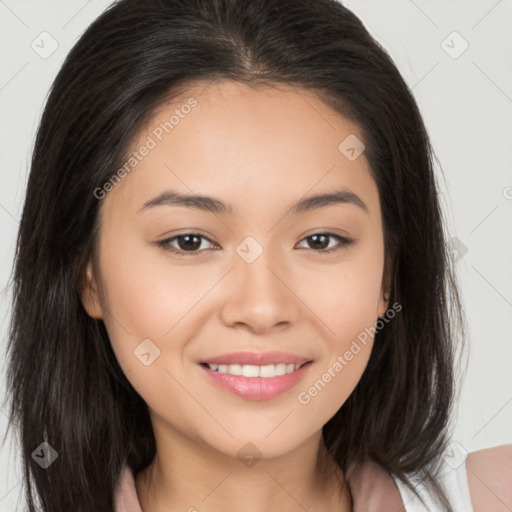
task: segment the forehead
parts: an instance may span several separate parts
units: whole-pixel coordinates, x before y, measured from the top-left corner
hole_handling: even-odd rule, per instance
[[[224,81],[209,83],[198,83],[159,108],[136,137],[131,149],[139,154],[131,172],[114,191],[114,195],[136,202],[139,209],[149,198],[168,189],[191,193],[201,193],[226,198],[226,202],[235,206],[250,206],[251,199],[262,204],[262,199],[281,201],[286,196],[299,198],[311,192],[323,192],[330,188],[367,189],[366,194],[375,195],[376,191],[364,152],[352,162],[340,149],[340,145],[351,136],[362,142],[363,136],[358,126],[330,108],[312,92],[281,84],[277,88],[266,86],[251,87],[237,82]],[[140,149],[150,147],[141,158]]]

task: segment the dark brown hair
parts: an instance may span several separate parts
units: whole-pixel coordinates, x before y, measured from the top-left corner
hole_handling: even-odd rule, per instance
[[[232,80],[252,85],[285,84],[312,91],[341,114],[355,121],[364,133],[365,154],[378,187],[392,281],[389,300],[403,305],[402,312],[377,333],[368,366],[353,393],[322,430],[327,449],[342,470],[371,459],[415,491],[408,475],[415,472],[437,495],[444,510],[452,510],[437,478],[456,394],[453,370],[458,342],[463,339],[464,319],[446,237],[433,166],[434,154],[415,99],[389,56],[352,12],[335,0],[119,0],[91,24],[72,49],[53,83],[38,130],[18,237],[13,278],[14,305],[8,343],[8,383],[11,425],[19,433],[28,508],[35,511],[36,499],[43,512],[93,512],[113,510],[114,491],[125,456],[134,474],[149,465],[155,454],[155,441],[146,404],[126,379],[115,357],[103,322],[87,316],[80,299],[80,277],[97,241],[99,201],[94,193],[121,166],[133,138],[160,105],[203,80]],[[57,461],[43,470],[30,455],[45,440],[59,453]]]

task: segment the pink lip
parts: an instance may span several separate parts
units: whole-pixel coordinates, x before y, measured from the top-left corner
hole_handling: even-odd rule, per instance
[[[250,352],[238,352],[221,355],[203,360],[202,363],[217,364],[224,364],[228,365],[232,364],[266,366],[266,365],[282,363],[287,364],[297,364],[301,365],[311,360],[307,358],[289,353],[277,351],[271,351],[262,353]]]
[[[247,399],[256,400],[266,400],[271,399],[281,394],[297,385],[304,377],[312,364],[310,360],[293,372],[289,374],[269,378],[237,376],[214,371],[204,364],[199,365],[211,380],[215,384],[233,394]]]

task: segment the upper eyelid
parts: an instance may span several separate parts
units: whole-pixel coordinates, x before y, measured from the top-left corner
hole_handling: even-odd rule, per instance
[[[192,232],[186,232],[180,233],[163,239],[156,244],[160,245],[164,245],[168,244],[172,241],[174,241],[178,238],[182,236],[190,235],[205,239],[209,242],[214,245],[219,245],[214,242],[207,236],[200,233]],[[197,254],[203,251],[198,250],[196,251],[184,251],[177,249],[173,247],[176,251],[186,253],[193,254]]]

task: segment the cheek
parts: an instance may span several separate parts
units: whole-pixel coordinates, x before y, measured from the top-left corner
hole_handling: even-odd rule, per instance
[[[330,340],[329,345],[343,351],[347,342],[356,337],[367,328],[375,325],[379,300],[381,296],[381,287],[383,264],[378,252],[367,251],[366,253],[361,252],[356,256],[350,258],[336,265],[317,266],[314,273],[303,270],[303,275],[308,277],[301,280],[298,294],[311,308],[320,321],[326,337]]]
[[[138,251],[134,250],[121,259],[113,259],[106,249],[103,264],[106,285],[105,304],[114,319],[139,338],[161,338],[178,324],[182,318],[190,312],[201,297],[205,295],[211,284],[212,277],[210,272],[209,277],[196,271],[186,270],[178,265],[169,263],[163,255],[155,257],[156,248],[147,249]]]
[[[376,318],[375,307],[378,297],[379,290],[366,275],[367,282],[357,274],[353,274],[349,277],[340,279],[340,289],[334,294],[330,293],[330,299],[323,302],[320,295],[316,303],[322,320],[321,324],[325,327],[323,338],[318,341],[318,346],[323,348],[323,353],[298,392],[297,401],[303,409],[302,413],[315,420],[311,422],[325,424],[346,401],[359,382],[370,358],[374,339]]]
[[[104,320],[114,353],[127,378],[148,404],[157,410],[158,397],[166,397],[178,384],[172,380],[171,374],[182,380],[175,372],[187,363],[186,345],[205,321],[198,316],[204,315],[202,299],[206,297],[212,286],[218,279],[219,272],[205,265],[193,267],[170,263],[165,254],[158,254],[156,248],[138,247],[135,240],[129,250],[125,250],[122,258],[116,256],[113,246],[120,247],[120,241],[112,236],[109,246],[105,244],[101,262],[104,286],[103,300],[106,310]]]
[[[382,266],[377,247],[372,251],[367,251],[368,256],[361,255],[358,259],[339,267],[339,271],[333,273],[333,268],[327,268],[316,272],[309,288],[308,303],[314,305],[314,311],[320,320],[316,325],[321,326],[323,337],[317,344],[323,347],[323,353],[314,371],[301,388],[297,401],[307,409],[312,416],[317,416],[327,422],[343,404],[357,385],[366,367],[371,354],[377,318],[377,306],[381,292]],[[302,297],[307,293],[304,287]]]
[[[123,237],[105,236],[105,242],[102,248],[100,264],[102,277],[102,303],[104,307],[103,319],[115,354],[126,374],[136,369],[133,375],[137,373],[143,365],[136,355],[138,347],[143,343],[148,345],[153,357],[163,350],[162,343],[163,335],[172,329],[173,325],[178,321],[179,300],[171,300],[173,293],[176,297],[180,284],[176,282],[175,276],[148,262],[144,251],[139,250],[136,243],[123,245]],[[150,346],[145,340],[151,340],[155,347]]]
[[[359,382],[368,362],[372,346],[372,339],[364,343],[356,342],[349,345],[348,350],[335,355],[327,362],[322,362],[299,389],[297,395],[297,400],[301,416],[313,425],[325,425],[346,401]]]

